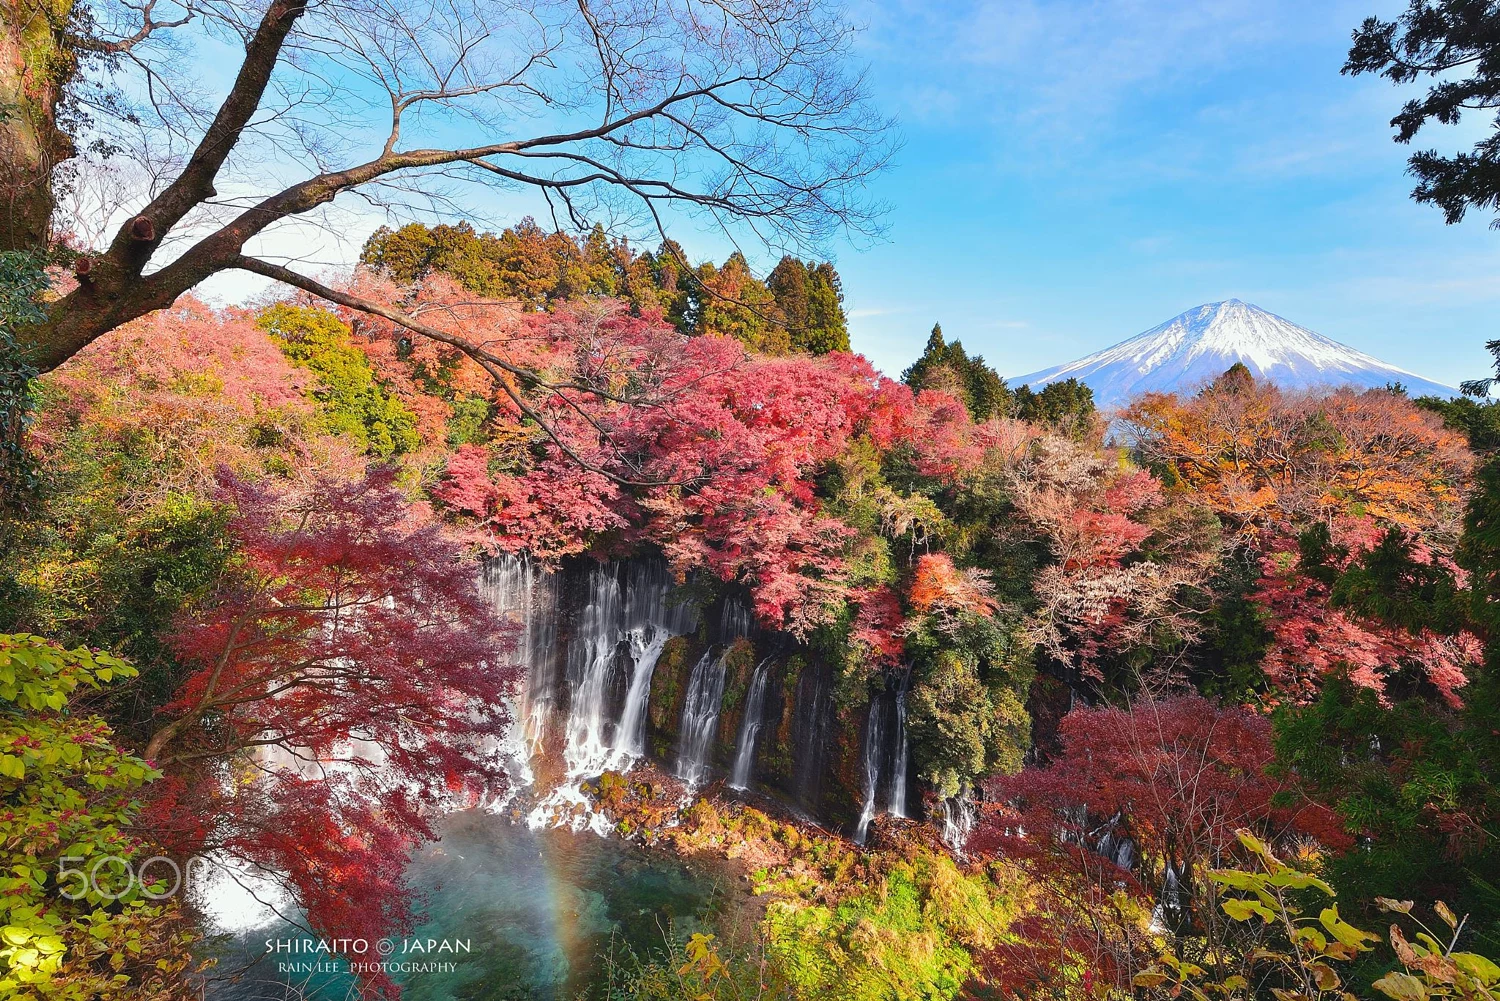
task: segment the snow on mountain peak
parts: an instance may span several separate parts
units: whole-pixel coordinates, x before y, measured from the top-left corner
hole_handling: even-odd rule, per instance
[[[1010,380],[1038,390],[1052,382],[1075,378],[1091,387],[1100,408],[1119,406],[1137,394],[1149,391],[1191,391],[1215,378],[1237,362],[1245,365],[1254,375],[1291,390],[1350,385],[1367,389],[1400,382],[1412,396],[1431,395],[1454,396],[1458,391],[1386,363],[1237,298],[1197,306],[1141,334],[1073,362]]]

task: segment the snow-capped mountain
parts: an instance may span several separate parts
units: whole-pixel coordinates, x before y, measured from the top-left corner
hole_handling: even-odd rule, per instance
[[[1192,391],[1222,374],[1236,362],[1242,362],[1257,379],[1265,378],[1286,389],[1303,389],[1349,385],[1365,388],[1399,382],[1412,397],[1427,395],[1456,396],[1458,391],[1391,365],[1238,299],[1200,305],[1123,342],[1065,365],[1008,380],[1013,385],[1027,384],[1036,391],[1055,381],[1075,378],[1092,388],[1097,407],[1116,407],[1145,391]]]

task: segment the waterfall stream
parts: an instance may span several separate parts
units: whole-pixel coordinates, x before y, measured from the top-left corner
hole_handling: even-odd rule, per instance
[[[736,755],[728,785],[732,789],[743,791],[748,788],[752,775],[757,738],[763,722],[765,693],[770,673],[771,658],[766,658],[757,665],[750,684],[737,740]]]
[[[549,732],[560,726],[565,781],[539,803],[529,818],[534,827],[572,818],[573,827],[593,820],[579,815],[578,807],[588,808],[580,783],[607,770],[626,770],[645,753],[646,716],[652,676],[668,640],[696,628],[696,612],[689,603],[676,601],[665,564],[652,560],[590,565],[584,573],[544,572],[525,558],[502,556],[486,563],[482,583],[496,610],[518,627],[517,656],[526,668],[526,682],[518,698],[518,737],[510,737],[507,752],[516,763],[511,772],[514,786],[532,782],[529,758],[543,752]],[[565,613],[564,593],[580,598],[576,615]],[[569,622],[565,657],[559,657],[561,625]]]
[[[942,824],[942,840],[956,852],[961,852],[976,820],[977,808],[970,795],[968,788],[964,785],[957,795],[940,801],[939,808]]]
[[[871,698],[868,713],[860,766],[864,777],[864,797],[862,811],[855,829],[855,840],[863,845],[870,823],[884,806],[885,813],[893,817],[906,819],[907,775],[910,765],[910,750],[906,724],[906,682],[904,678],[894,690],[889,689]]]
[[[897,692],[895,702],[895,739],[896,753],[892,768],[888,811],[891,816],[906,819],[907,787],[907,774],[909,770],[910,749],[906,727],[906,688],[904,684]]]
[[[532,754],[540,750],[557,699],[556,666],[558,603],[557,575],[540,570],[529,558],[506,554],[485,562],[481,576],[481,589],[501,617],[517,629],[515,658],[526,670],[526,678],[519,695],[517,719],[520,725],[520,739]]]
[[[668,639],[692,629],[696,619],[690,606],[671,602],[671,585],[663,567],[633,562],[622,569],[616,565],[595,566],[589,574],[588,598],[569,649],[568,667],[571,695],[564,755],[568,777],[575,780],[593,777],[608,769],[625,770],[645,752],[645,716],[652,674]],[[618,721],[612,718],[609,696],[622,663],[627,664],[629,681]]]
[[[754,612],[737,596],[730,596],[725,599],[722,605],[720,620],[720,637],[726,643],[738,638],[750,637],[755,630]]]
[[[631,656],[634,666],[621,717],[617,730],[616,747],[608,765],[614,769],[623,769],[645,754],[645,724],[651,679],[656,665],[670,636],[666,630],[652,626],[632,630],[628,639]]]
[[[618,647],[623,616],[619,579],[606,568],[597,568],[590,575],[587,603],[568,653],[568,677],[571,688],[571,703],[566,728],[565,760],[568,778],[577,780],[600,774],[606,769],[613,747],[606,731],[608,682]]]
[[[868,713],[862,757],[865,785],[864,805],[856,826],[854,840],[859,844],[864,844],[869,825],[875,815],[881,760],[885,747],[884,735],[885,717],[880,698],[871,699]]]
[[[693,668],[684,705],[680,728],[680,739],[676,775],[692,789],[696,789],[707,780],[711,772],[711,751],[718,724],[727,670],[722,654],[716,658],[709,649]]]

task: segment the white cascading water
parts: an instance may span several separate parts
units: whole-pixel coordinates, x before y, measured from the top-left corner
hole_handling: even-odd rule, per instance
[[[614,738],[614,750],[608,763],[610,769],[624,771],[645,754],[646,722],[652,676],[668,640],[691,631],[697,624],[695,611],[687,603],[674,603],[671,584],[664,567],[647,563],[631,563],[627,569],[623,632],[631,667],[630,681]]]
[[[734,639],[749,637],[754,629],[754,613],[738,596],[730,596],[723,601],[720,620],[720,637],[726,643]]]
[[[753,769],[756,743],[762,723],[765,693],[769,677],[771,659],[767,658],[759,663],[755,669],[747,696],[737,740],[736,755],[728,785],[732,789],[744,792],[749,786]]]
[[[631,679],[620,721],[616,731],[615,748],[609,762],[609,768],[619,770],[626,769],[645,753],[645,728],[650,686],[655,667],[671,634],[666,629],[651,625],[632,630],[628,638],[633,667]]]
[[[684,705],[680,728],[680,738],[676,774],[691,790],[700,787],[711,774],[711,751],[718,724],[727,669],[722,654],[716,658],[710,650],[705,652],[693,669]]]
[[[1187,890],[1181,885],[1179,873],[1170,861],[1165,864],[1162,887],[1153,910],[1148,928],[1153,934],[1165,934],[1176,928],[1180,927],[1188,912],[1189,904]]]
[[[497,748],[506,759],[510,785],[504,800],[493,805],[502,809],[520,788],[530,786],[534,780],[529,759],[541,749],[556,701],[557,575],[543,570],[527,557],[504,554],[485,562],[480,579],[481,590],[498,614],[516,629],[514,658],[527,672],[511,705],[513,725]]]
[[[863,808],[855,830],[855,842],[864,845],[869,825],[876,813],[877,793],[879,784],[881,759],[885,748],[884,732],[885,728],[885,718],[879,697],[871,700],[867,722],[862,758],[865,777],[865,795]]]
[[[906,689],[904,685],[897,693],[895,702],[896,752],[892,770],[888,811],[891,816],[906,819],[907,787],[907,773],[909,769],[909,745],[906,727]]]
[[[613,749],[607,731],[612,722],[607,717],[608,682],[620,640],[623,610],[620,582],[609,567],[599,567],[590,573],[588,599],[568,655],[567,673],[571,688],[570,714],[566,722],[564,756],[568,778],[577,779],[595,776],[605,771]]]
[[[672,586],[663,566],[637,560],[623,567],[616,565],[595,566],[589,573],[586,603],[568,649],[566,672],[570,697],[563,752],[566,779],[529,814],[528,822],[534,827],[565,823],[577,830],[585,826],[605,834],[609,824],[589,812],[589,800],[582,794],[581,783],[608,770],[626,771],[644,754],[646,715],[652,674],[668,640],[694,629],[697,617],[689,604],[671,602]],[[609,696],[622,661],[628,664],[628,684],[618,720],[614,719]]]
[[[942,840],[954,850],[961,853],[975,822],[977,810],[967,787],[963,786],[957,796],[940,801],[939,810],[942,822]]]

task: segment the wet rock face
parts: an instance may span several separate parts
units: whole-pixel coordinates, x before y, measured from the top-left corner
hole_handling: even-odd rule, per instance
[[[517,624],[519,653],[529,676],[516,704],[538,779],[623,768],[646,757],[668,772],[689,770],[698,786],[721,779],[782,798],[831,826],[853,828],[865,805],[866,713],[838,711],[834,699],[835,677],[831,664],[787,636],[758,628],[745,595],[728,592],[703,609],[685,601],[658,555],[605,564],[579,559],[547,574],[521,558],[501,557],[485,566],[485,585],[497,607]],[[879,750],[882,760],[894,760],[895,747]]]

